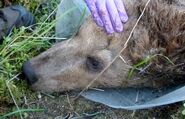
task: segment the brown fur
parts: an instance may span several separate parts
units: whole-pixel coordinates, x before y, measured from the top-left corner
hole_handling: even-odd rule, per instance
[[[3,2],[4,6],[8,6],[12,5],[12,1],[10,0],[3,0]]]
[[[91,86],[100,88],[104,87],[108,88],[113,87],[122,87],[145,86],[155,87],[167,85],[168,83],[172,82],[166,74],[168,73],[174,77],[177,77],[182,80],[185,75],[185,27],[185,3],[181,0],[151,0],[151,1],[144,15],[134,31],[130,40],[127,48],[123,51],[122,56],[126,61],[126,64],[119,58],[103,73],[99,79],[94,82]],[[123,0],[129,16],[129,21],[124,26],[124,32],[120,34],[107,35],[106,33],[93,22],[91,18],[88,18],[86,22],[82,26],[77,35],[69,41],[65,41],[57,44],[50,49],[36,57],[30,60],[31,63],[39,80],[32,86],[34,90],[51,91],[61,91],[85,88],[114,58],[123,47],[134,25],[145,5],[147,0]],[[128,78],[128,73],[132,66],[140,62],[150,56],[156,56],[157,57],[152,58],[149,66],[144,72],[145,75],[138,75],[136,71],[130,80]],[[172,65],[164,56],[168,57],[175,65]],[[148,64],[147,64],[142,67],[146,68]]]

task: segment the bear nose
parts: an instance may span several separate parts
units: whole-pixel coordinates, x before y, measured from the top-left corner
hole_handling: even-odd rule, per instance
[[[35,72],[30,62],[28,61],[24,63],[23,66],[23,73],[25,74],[26,78],[27,81],[29,85],[31,85],[35,84],[38,80]]]

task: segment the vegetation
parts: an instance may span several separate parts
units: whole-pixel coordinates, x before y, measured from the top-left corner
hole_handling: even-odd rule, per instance
[[[5,38],[4,42],[0,46],[0,100],[0,116],[8,110],[6,108],[5,111],[1,110],[1,107],[3,110],[5,105],[10,105],[15,103],[14,100],[17,103],[21,102],[21,98],[27,93],[31,93],[32,92],[28,89],[23,77],[22,76],[22,65],[25,61],[34,56],[47,49],[51,46],[51,43],[50,43],[53,38],[55,21],[54,20],[54,12],[52,15],[51,13],[57,6],[59,2],[59,1],[56,0],[51,3],[46,3],[48,2],[42,3],[41,1],[35,0],[31,0],[33,2],[29,2],[30,0],[21,0],[16,2],[23,5],[27,7],[34,15],[36,17],[37,23],[33,31],[31,32],[27,32],[31,28],[22,27],[19,29],[14,29],[12,33],[8,36]],[[49,8],[46,4],[50,4]],[[45,29],[48,29],[46,33]]]
[[[36,18],[37,23],[34,29],[23,27],[19,29],[14,29],[10,35],[5,38],[4,42],[0,46],[0,118],[29,118],[30,111],[35,114],[36,111],[38,116],[42,117],[47,114],[52,112],[54,114],[58,115],[59,112],[63,117],[67,115],[68,117],[76,115],[79,117],[85,117],[87,118],[94,117],[94,119],[115,118],[133,118],[133,113],[138,118],[150,117],[152,111],[142,111],[135,114],[131,111],[116,110],[102,106],[103,105],[93,103],[83,99],[77,101],[72,101],[73,97],[68,95],[67,93],[63,94],[53,94],[51,95],[42,93],[42,94],[31,91],[24,80],[24,76],[22,74],[22,65],[25,61],[49,48],[55,40],[54,32],[55,20],[55,11],[60,0],[15,0],[15,3],[22,4],[33,13]],[[182,114],[184,114],[183,108],[178,108],[177,111],[168,112],[173,119],[183,118]],[[133,68],[138,68],[139,66],[144,64],[148,62],[148,60],[142,62]],[[42,107],[48,108],[48,110],[43,110]],[[57,110],[56,112],[53,111],[54,106]],[[153,112],[159,113],[162,110],[156,111]],[[40,101],[41,97],[44,101],[42,102]],[[32,32],[27,32],[28,30],[32,30]],[[72,111],[75,114],[71,114]],[[133,71],[129,74],[131,75]],[[86,112],[91,113],[87,114]]]

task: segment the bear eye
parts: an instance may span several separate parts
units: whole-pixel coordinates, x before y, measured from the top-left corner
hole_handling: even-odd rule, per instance
[[[104,66],[103,61],[102,60],[95,57],[88,56],[86,60],[86,65],[88,70],[95,72],[99,72],[103,70]]]

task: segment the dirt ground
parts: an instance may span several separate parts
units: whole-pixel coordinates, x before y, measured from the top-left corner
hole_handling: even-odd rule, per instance
[[[44,111],[42,112],[27,113],[23,113],[23,118],[28,119],[183,119],[181,112],[182,103],[175,104],[156,108],[152,109],[144,110],[131,111],[120,109],[114,109],[98,103],[95,103],[86,99],[82,97],[76,100],[74,100],[75,96],[76,96],[77,92],[68,92],[64,93],[56,93],[51,95],[49,94],[37,93],[33,96],[28,94],[22,99],[22,103],[20,104],[20,108],[29,109],[44,109]],[[18,119],[20,118],[18,114],[12,117],[10,118],[12,119]]]
[[[28,119],[185,119],[181,113],[183,108],[183,106],[182,108],[183,103],[179,103],[171,105],[146,110],[130,111],[119,109],[114,109],[98,103],[95,103],[86,99],[82,97],[76,100],[74,100],[75,96],[76,96],[77,92],[76,92],[55,93],[50,95],[49,94],[37,93],[30,91],[30,89],[25,89],[24,92],[28,91],[21,99],[21,100],[18,105],[20,109],[44,109],[44,111],[42,112],[33,112],[31,113],[25,112],[22,114],[23,118]],[[5,114],[16,110],[15,104],[13,102],[12,99],[10,99],[12,102],[8,102],[8,104],[0,101],[0,114]],[[15,115],[10,117],[10,119],[18,119],[20,118],[19,113]],[[48,4],[44,4],[42,8],[44,12],[46,6],[50,6]],[[42,21],[45,17],[44,16],[42,20],[41,18],[38,20]],[[23,87],[26,87],[26,84],[24,84]],[[30,4],[31,4],[35,2],[30,2]],[[38,5],[36,4],[32,4],[36,6]],[[39,13],[42,10],[38,10]],[[0,91],[1,89],[3,87],[0,87]],[[22,1],[26,1],[28,0],[24,0]],[[1,5],[1,0],[0,3]],[[54,6],[53,9],[55,8]]]

